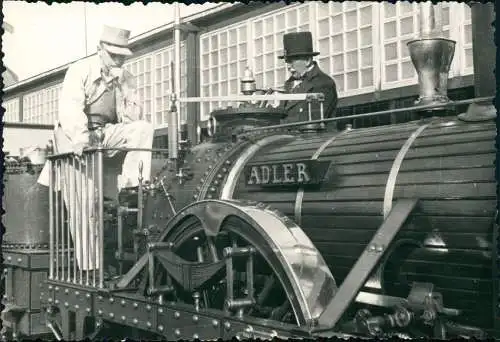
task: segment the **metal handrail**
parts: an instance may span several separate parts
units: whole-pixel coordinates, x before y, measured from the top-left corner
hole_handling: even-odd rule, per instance
[[[369,117],[388,114],[395,114],[405,112],[411,112],[452,107],[460,105],[470,104],[474,103],[490,101],[494,99],[494,97],[481,97],[483,98],[478,98],[456,101],[451,101],[446,103],[440,104],[421,105],[412,107],[399,108],[374,112],[344,116],[325,119],[314,120],[268,126],[246,129],[243,133],[266,130],[266,129],[283,128],[315,124],[361,118]]]
[[[109,147],[88,147],[83,150],[83,155],[99,151],[116,151],[123,152],[140,151],[156,153],[161,152],[168,153],[168,149],[152,148],[153,149],[141,148],[131,148],[113,147],[107,148]],[[62,157],[66,157],[75,156],[74,152],[63,152],[65,153],[53,154],[45,158],[52,160],[57,159]]]
[[[193,97],[179,98],[178,101],[183,103],[204,102],[237,102],[260,101],[324,101],[325,97],[323,93],[299,93],[295,94],[280,94],[258,95],[246,95],[224,96],[202,97]]]

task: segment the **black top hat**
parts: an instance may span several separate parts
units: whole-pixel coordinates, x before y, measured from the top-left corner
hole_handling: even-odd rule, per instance
[[[283,36],[283,41],[284,51],[283,55],[278,57],[281,59],[291,57],[314,56],[319,55],[319,52],[313,52],[312,36],[311,32],[306,31],[304,32],[296,32],[288,33]]]

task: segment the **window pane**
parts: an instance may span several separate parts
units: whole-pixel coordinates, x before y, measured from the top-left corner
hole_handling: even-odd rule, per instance
[[[400,25],[401,34],[404,35],[408,34],[413,33],[414,30],[413,25],[413,17],[408,17],[401,20]]]
[[[386,2],[384,2],[384,14],[385,18],[390,18],[396,16],[396,6],[397,5]]]
[[[265,51],[266,52],[270,52],[274,50],[274,38],[271,34],[270,36],[265,37],[264,41]]]
[[[400,1],[399,3],[400,7],[400,11],[402,14],[411,13],[413,10],[413,3],[412,3],[408,1]]]
[[[472,43],[472,34],[471,25],[466,25],[464,26],[464,30],[465,38],[464,36],[465,42],[466,44],[471,43]]]
[[[230,84],[229,94],[238,94],[240,92],[240,88],[238,82],[239,84],[238,80],[232,80],[231,79]]]
[[[247,40],[247,30],[246,26],[242,26],[238,28],[239,34],[239,41],[242,42],[246,42]]]
[[[387,39],[392,38],[396,36],[396,22],[390,22],[384,24],[384,29],[385,33],[384,35],[385,39]]]
[[[278,49],[282,49],[283,44],[282,46],[284,32],[279,32],[275,34],[277,45],[280,48]]]
[[[360,25],[367,25],[372,23],[372,6],[368,6],[361,9],[360,10]]]
[[[386,82],[392,82],[397,81],[398,77],[398,68],[397,64],[392,64],[394,65],[389,65],[385,67],[386,74],[385,77]]]
[[[210,56],[211,56],[211,65],[214,66],[219,64],[218,57],[218,52],[216,51],[214,52],[212,52]]]
[[[259,56],[255,58],[255,72],[261,72],[263,69],[263,56]]]
[[[265,57],[265,66],[266,70],[270,68],[274,68],[275,66],[275,61],[274,54],[272,53],[270,54],[266,54]]]
[[[329,16],[329,12],[328,3],[318,2],[317,3],[317,14],[318,18],[324,18]]]
[[[202,56],[202,67],[209,67],[209,55],[207,54]]]
[[[276,24],[276,26],[277,30],[281,30],[285,29],[286,25],[285,20],[285,16],[284,14],[281,14],[277,15],[275,20]]]
[[[332,47],[333,53],[342,52],[343,52],[344,48],[343,43],[343,36],[341,33],[340,35],[336,35],[332,37]]]
[[[298,15],[302,22],[306,22],[309,21],[309,7],[307,5],[300,8],[299,11]]]
[[[444,26],[449,25],[450,21],[450,9],[449,7],[446,7],[442,8],[442,23]]]
[[[290,27],[295,27],[297,26],[297,22],[296,11],[293,10],[286,13],[287,21],[287,26]]]
[[[202,94],[202,96],[206,97],[210,96],[209,91],[210,90],[209,86],[203,86],[202,89],[203,89]]]
[[[344,67],[343,56],[342,54],[340,55],[333,56],[333,70],[335,73],[344,71]]]
[[[347,89],[351,90],[353,89],[357,89],[359,88],[358,73],[359,72],[349,72],[351,73],[347,73]]]
[[[319,21],[319,35],[320,37],[325,36],[330,34],[330,25],[329,18],[322,19],[324,20]]]
[[[243,74],[247,66],[247,60],[245,59],[246,60],[242,60],[239,62],[239,66],[238,77],[241,77]]]
[[[228,61],[228,49],[221,49],[220,52],[220,64],[226,64]]]
[[[385,60],[387,61],[397,59],[397,43],[390,43],[392,44],[385,45]]]
[[[341,13],[343,12],[343,7],[342,2],[329,2],[329,3],[331,7],[331,12],[332,14]]]
[[[227,96],[228,94],[228,82],[221,82],[220,87],[220,95],[223,96]]]
[[[212,68],[211,71],[211,81],[213,82],[217,82],[219,78],[219,73],[217,68]]]
[[[365,46],[373,44],[372,43],[372,28],[370,27],[366,28],[364,28],[360,30],[361,44],[361,46]]]
[[[217,50],[219,48],[218,45],[218,39],[217,35],[213,35],[211,38],[211,50]]]
[[[212,96],[219,96],[219,86],[218,84],[214,84],[210,87],[212,88]]]
[[[220,48],[224,48],[227,47],[227,32],[221,32],[220,35]]]
[[[355,1],[345,1],[344,4],[344,9],[347,10],[356,9],[357,7],[357,5]]]
[[[231,29],[229,32],[229,43],[230,45],[234,45],[238,42],[237,33],[236,29]]]
[[[262,25],[262,21],[259,20],[254,23],[254,35],[258,37],[262,36],[263,34]]]
[[[263,39],[261,38],[257,39],[256,38],[254,45],[255,50],[254,50],[256,55],[259,55],[263,53]]]
[[[237,47],[235,46],[233,46],[229,48],[229,60],[231,61],[233,61],[237,60]]]
[[[353,12],[348,12],[345,14],[346,22],[346,26],[348,30],[357,28],[357,11],[351,11]]]
[[[264,30],[264,34],[270,34],[274,32],[273,23],[273,18],[271,17],[266,19],[265,18],[264,25],[265,29]]]
[[[356,50],[357,51],[353,51],[346,54],[347,62],[347,68],[350,69],[358,69],[358,51]]]
[[[220,69],[221,72],[220,76],[221,80],[226,80],[228,77],[228,69],[227,65],[222,65]]]
[[[246,59],[247,57],[247,43],[243,43],[239,45],[239,59]]]
[[[329,50],[330,45],[329,38],[325,38],[327,39],[321,39],[319,42],[319,52],[323,55],[328,55],[329,53],[330,48]]]
[[[340,15],[335,17],[332,19],[332,32],[342,32],[344,31],[343,24],[343,17],[344,16]]]
[[[237,63],[232,63],[232,65],[231,63],[229,67],[230,73],[230,78],[236,78],[238,73],[237,72]]]
[[[473,66],[473,62],[472,49],[466,49],[465,52],[465,66],[468,68]]]
[[[370,48],[366,48],[361,50],[361,55],[362,65],[363,67],[372,66],[373,64],[373,52],[371,46]]]
[[[203,73],[203,83],[205,84],[210,83],[209,75],[209,71],[208,70],[204,70]]]
[[[403,62],[402,65],[402,75],[403,79],[406,79],[413,78],[416,72],[412,62]]]
[[[352,50],[350,49],[354,49],[358,47],[358,44],[357,31],[351,31],[353,32],[348,32],[346,35],[346,41],[347,49]]]
[[[274,84],[274,71],[269,71],[265,73],[265,87],[272,87]]]
[[[406,40],[402,40],[400,44],[400,54],[401,58],[409,57],[409,49],[407,45],[408,42],[412,40],[413,39],[408,39]]]

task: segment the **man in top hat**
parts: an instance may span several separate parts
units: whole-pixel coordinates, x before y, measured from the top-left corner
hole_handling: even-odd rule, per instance
[[[85,163],[82,157],[84,148],[98,144],[95,133],[96,127],[101,127],[104,137],[102,142],[104,148],[133,148],[152,149],[154,127],[142,118],[142,111],[136,91],[133,76],[122,67],[127,56],[133,55],[128,46],[130,31],[104,25],[96,54],[76,62],[69,67],[64,78],[59,100],[59,114],[55,124],[54,140],[55,153],[74,153],[77,157],[77,165],[66,165],[66,170],[70,169],[76,172],[84,172],[89,163]],[[90,270],[99,267],[87,259],[87,242],[93,250],[94,243],[99,251],[98,241],[93,240],[87,241],[86,231],[87,217],[80,221],[81,193],[88,193],[90,203],[96,203],[96,179],[89,179],[89,185],[83,184],[63,175],[61,178],[66,206],[69,212],[70,226],[77,252],[83,245],[84,257],[82,261],[77,254],[78,264],[83,270]],[[116,198],[119,189],[138,186],[139,165],[142,161],[142,176],[145,182],[149,180],[151,165],[151,152],[135,151],[128,152],[124,158],[120,159],[118,167],[115,160],[108,158],[116,155],[118,151],[109,151],[105,153],[104,163],[105,195]],[[49,172],[47,164],[37,181],[41,184],[49,186]],[[84,221],[79,225],[73,226],[73,215],[77,222]],[[79,229],[83,230],[82,242],[80,243]],[[89,177],[93,173],[88,169]]]
[[[333,79],[322,71],[312,57],[319,55],[319,52],[313,52],[312,36],[310,32],[294,32],[283,35],[284,54],[278,58],[285,60],[288,69],[291,74],[290,78],[284,83],[284,89],[286,93],[322,93],[325,95],[324,104],[324,118],[328,118],[333,117],[336,109],[338,97],[335,83]],[[304,101],[284,101],[279,105],[289,114],[283,123],[291,123],[309,120],[308,109],[308,104]],[[312,119],[316,120],[320,119],[320,110],[319,103],[312,102]]]

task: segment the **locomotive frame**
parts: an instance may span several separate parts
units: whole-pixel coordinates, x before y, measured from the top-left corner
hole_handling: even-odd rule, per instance
[[[191,147],[178,141],[175,119],[169,129],[169,159],[163,169],[147,184],[141,177],[138,192],[126,193],[116,206],[105,202],[103,171],[107,149],[102,146],[102,131],[96,130],[98,145],[86,150],[82,159],[66,154],[49,156],[51,175],[49,191],[50,245],[24,249],[4,245],[6,289],[3,317],[5,338],[51,334],[59,340],[91,338],[114,333],[119,326],[124,337],[181,339],[282,338],[422,336],[424,330],[432,337],[463,336],[481,338],[495,333],[496,322],[469,325],[453,318],[461,315],[461,309],[424,274],[423,281],[413,281],[405,296],[392,294],[384,288],[385,272],[399,247],[409,245],[421,252],[425,241],[398,236],[406,226],[415,224],[411,216],[428,205],[417,183],[396,182],[408,155],[432,144],[418,140],[447,138],[449,147],[457,150],[491,135],[495,127],[489,122],[462,123],[458,120],[433,116],[458,105],[487,103],[491,96],[459,101],[445,101],[395,110],[389,113],[415,111],[433,115],[414,122],[377,128],[327,132],[322,125],[330,122],[386,114],[386,111],[327,119],[321,118],[300,123],[279,125],[279,112],[253,107],[214,112],[211,141]],[[382,204],[363,208],[370,198],[364,201],[349,194],[340,196],[333,189],[321,190],[322,181],[333,183],[331,173],[321,173],[315,185],[290,180],[292,189],[280,203],[264,185],[252,193],[246,186],[245,173],[272,160],[281,166],[304,160],[304,154],[314,161],[328,160],[328,167],[342,165],[347,170],[349,162],[327,156],[335,155],[335,148],[345,154],[376,153],[363,161],[375,163],[382,154],[390,167],[382,172],[373,167],[371,181],[382,175]],[[337,202],[359,215],[376,209],[378,217],[365,221],[374,226],[365,245],[356,257],[338,286],[338,272],[319,250],[320,239],[313,240],[307,229],[308,196],[319,189],[327,201],[336,196]],[[484,173],[474,173],[462,183],[473,184],[471,193],[458,192],[448,195],[458,200],[492,200],[491,166],[475,160],[465,160],[457,173],[438,185],[454,184],[469,169],[485,169]],[[173,99],[172,113],[176,114],[176,102],[280,100],[322,101],[322,94],[278,94],[205,99],[201,98]],[[472,223],[478,216],[486,226],[496,220],[487,218],[492,208],[449,207],[452,215],[469,210]],[[471,156],[474,152],[488,157],[492,147],[478,143],[463,155]],[[380,133],[388,137],[375,142],[384,146],[377,152],[362,144]],[[112,240],[116,253],[106,257],[106,233],[117,231]],[[110,259],[118,268],[118,277],[109,280],[104,272]],[[86,185],[95,181],[76,199],[71,188],[77,183]],[[492,277],[495,272],[496,253],[491,245],[483,251],[490,252]],[[30,294],[28,303],[17,283],[25,279]],[[395,190],[407,184],[415,185],[415,190],[402,195]],[[88,264],[99,265],[86,272],[80,267],[85,253]],[[346,179],[364,187],[351,169]],[[446,166],[412,170],[446,172]],[[310,172],[317,164],[304,163],[301,173]],[[296,134],[288,130],[299,125],[308,128]],[[443,191],[436,191],[438,201],[448,199]],[[492,301],[496,299],[496,287],[492,281]],[[496,242],[497,229],[491,227]],[[425,262],[430,254],[423,253]]]

